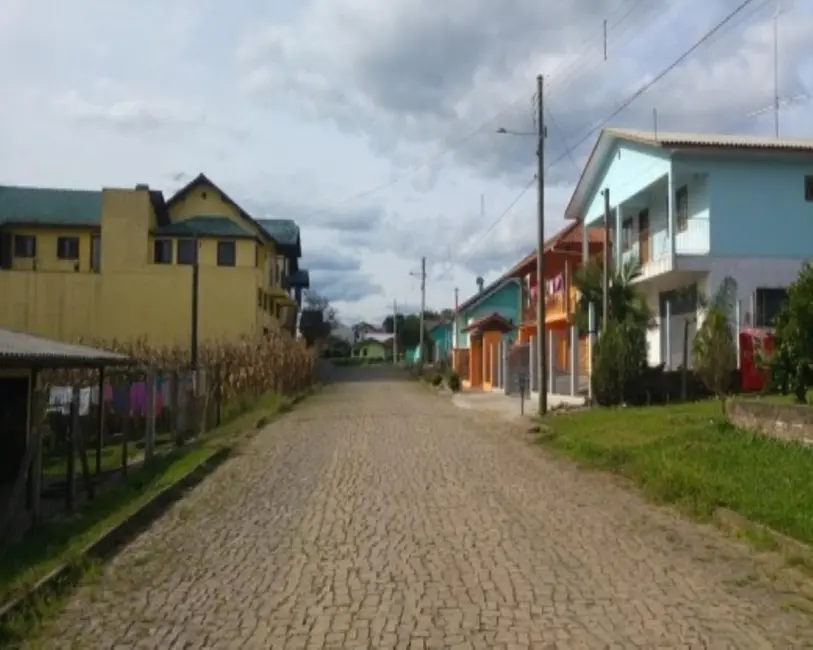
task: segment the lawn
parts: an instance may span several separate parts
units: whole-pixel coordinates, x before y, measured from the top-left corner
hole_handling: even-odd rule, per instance
[[[274,416],[289,409],[292,401],[276,395],[270,395],[253,401],[250,409],[241,408],[242,413],[226,424],[181,447],[159,456],[149,465],[140,467],[114,486],[102,492],[74,516],[45,523],[29,531],[22,540],[3,551],[3,560],[0,564],[0,604],[23,592],[58,566],[76,561],[84,547],[137,510],[154,496],[192,471],[225,447],[232,449],[250,432],[270,421]],[[8,635],[16,636],[20,630],[13,629],[18,623],[5,621],[0,627],[0,646]]]
[[[541,441],[575,460],[628,477],[655,501],[675,504],[683,510],[704,518],[710,516],[717,507],[724,507],[802,541],[813,542],[813,450],[794,443],[786,443],[737,429],[722,420],[719,401],[704,401],[698,403],[640,408],[597,409],[551,417],[544,422],[551,430],[542,432]]]

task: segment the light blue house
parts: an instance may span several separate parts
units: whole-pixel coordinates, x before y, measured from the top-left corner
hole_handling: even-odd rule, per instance
[[[457,344],[453,347],[462,348],[469,348],[469,335],[464,330],[466,326],[484,317],[497,314],[517,326],[520,320],[522,305],[522,287],[519,279],[502,277],[493,283],[483,288],[458,306],[457,318],[453,324],[452,340]],[[517,330],[515,330],[504,334],[504,339],[513,340]]]
[[[697,295],[712,295],[727,276],[737,281],[737,308],[732,316],[738,326],[769,326],[781,303],[787,286],[795,279],[804,259],[813,258],[813,142],[735,136],[646,132],[605,128],[594,147],[566,211],[566,218],[583,220],[586,226],[603,226],[605,210],[605,190],[608,194],[612,251],[616,263],[635,257],[642,266],[637,282],[655,314],[657,326],[648,336],[650,362],[676,368],[682,363],[684,331],[688,322],[690,338],[703,317]]]
[[[450,321],[440,321],[429,330],[429,333],[434,345],[434,360],[445,360],[449,358],[451,354],[453,338],[453,323]]]

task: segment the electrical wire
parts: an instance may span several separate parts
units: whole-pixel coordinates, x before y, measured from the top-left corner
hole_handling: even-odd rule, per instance
[[[699,48],[708,42],[745,9],[755,1],[753,0],[744,0],[738,6],[717,23],[671,63],[653,78],[640,87],[611,112],[592,127],[578,139],[574,145],[567,147],[567,138],[565,138],[566,149],[564,153],[546,166],[545,173],[552,167],[568,157],[573,161],[573,151],[584,143],[611,120],[625,110],[637,99],[681,64]],[[506,215],[508,211],[504,211],[498,218],[496,222],[491,225],[485,234],[493,230]],[[447,266],[452,267],[454,262],[450,260]],[[529,189],[525,188],[523,193]]]

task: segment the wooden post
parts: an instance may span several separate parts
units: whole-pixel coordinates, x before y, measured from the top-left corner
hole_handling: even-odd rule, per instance
[[[22,464],[20,465],[16,479],[7,505],[7,509],[0,530],[0,539],[4,539],[8,533],[13,523],[14,517],[17,511],[19,501],[24,496],[23,492],[25,488],[26,479],[34,457],[35,449],[40,446],[40,437],[41,431],[38,427],[35,432],[35,439],[31,441],[31,445],[27,445]]]
[[[126,476],[128,468],[128,443],[132,428],[133,416],[131,409],[132,406],[130,398],[132,381],[128,379],[126,382],[126,393],[123,425],[122,430],[121,465],[123,475]]]
[[[104,398],[105,376],[105,370],[103,366],[99,371],[98,398],[98,415],[95,456],[95,473],[97,476],[101,474],[102,455],[104,439],[105,415],[106,412]]]
[[[155,370],[149,370],[146,382],[146,406],[145,445],[145,462],[149,462],[153,457],[155,444],[156,422],[156,390],[157,380]]]
[[[77,406],[76,411],[76,415],[72,420],[71,426],[73,430],[72,435],[75,443],[75,447],[79,455],[82,474],[88,498],[92,499],[94,495],[93,482],[90,473],[86,447],[84,437],[84,433],[81,427],[79,414],[79,406],[80,400],[74,397],[74,402]],[[72,389],[74,395],[79,396],[82,390],[79,385],[75,385]],[[91,409],[88,408],[88,414]]]
[[[79,423],[79,392],[75,385],[72,389],[70,412],[70,421],[68,429],[66,461],[66,508],[69,513],[73,512],[75,505],[75,467],[76,439]]]

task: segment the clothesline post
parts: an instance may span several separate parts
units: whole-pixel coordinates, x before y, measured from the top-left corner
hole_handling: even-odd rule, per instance
[[[156,421],[156,388],[157,380],[155,370],[150,370],[147,375],[146,384],[146,413],[145,434],[146,438],[145,443],[145,462],[149,462],[153,458],[154,452]]]
[[[101,473],[102,455],[104,434],[105,418],[105,402],[104,397],[105,375],[104,366],[99,371],[98,398],[98,417],[95,456],[95,473],[98,477]]]
[[[133,415],[131,401],[131,382],[129,376],[125,383],[126,389],[124,392],[125,407],[123,410],[121,463],[122,473],[126,478],[128,467],[128,443],[132,427]]]

